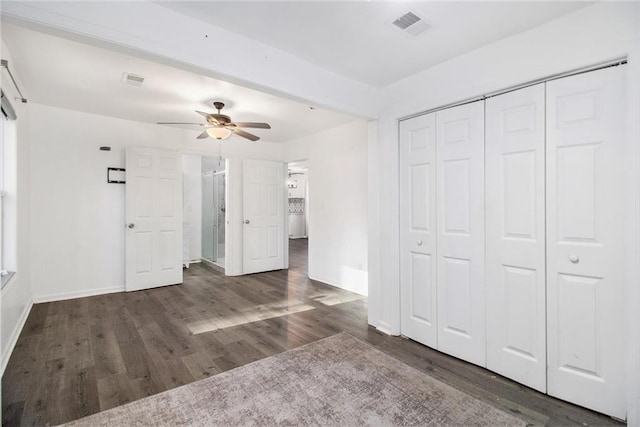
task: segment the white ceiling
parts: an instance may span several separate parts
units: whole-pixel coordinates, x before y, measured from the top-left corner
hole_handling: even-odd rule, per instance
[[[553,1],[477,2],[431,1],[410,2],[398,1],[354,1],[350,2],[322,1],[161,1],[157,3],[175,11],[260,41],[342,75],[376,87],[384,86],[454,57],[500,39],[529,29],[591,4],[583,1],[573,2]],[[433,27],[414,39],[390,24],[396,19],[409,11],[413,11]]]
[[[506,36],[528,29],[590,4],[586,2],[340,2],[323,1],[247,2],[161,1],[162,6],[271,45],[324,68],[370,85],[379,86],[387,84]],[[286,142],[352,121],[354,117],[283,98],[139,57],[2,22],[1,34],[12,55],[12,66],[22,81],[24,91],[31,102],[148,123],[161,121],[182,122],[205,122],[194,110],[213,112],[212,99],[219,99],[228,103],[223,112],[236,121],[269,122],[272,130],[250,130],[265,141]],[[392,20],[409,11],[419,14],[433,26],[417,38],[410,37],[391,25]],[[145,77],[143,87],[122,84],[122,76],[125,71]],[[204,129],[198,126],[175,126],[193,130],[194,138]]]
[[[12,55],[12,67],[23,83],[23,92],[31,102],[148,123],[161,121],[182,122],[205,122],[194,110],[216,112],[210,103],[214,98],[228,102],[223,112],[236,121],[269,122],[273,129],[247,129],[268,142],[285,142],[354,120],[354,117],[318,108],[310,109],[309,105],[293,101],[147,60],[94,46],[38,32],[3,22],[1,30],[3,39]],[[142,87],[126,85],[121,82],[124,71],[146,77]],[[194,138],[205,129],[197,126],[175,126],[193,130]]]

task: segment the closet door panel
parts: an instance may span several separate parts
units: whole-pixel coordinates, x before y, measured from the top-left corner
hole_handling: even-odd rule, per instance
[[[486,104],[486,274],[487,300],[487,368],[542,392],[546,392],[545,243],[545,115],[545,90],[544,83],[487,99]]]
[[[627,342],[626,262],[625,255],[627,232],[625,209],[627,171],[623,166],[627,155],[625,130],[625,67],[615,67],[547,82],[547,199],[548,219],[547,232],[548,272],[548,392],[552,395],[622,419],[626,414],[625,377]]]
[[[435,230],[435,115],[431,114],[403,121],[400,125],[400,232],[401,264],[401,333],[406,336],[424,344],[435,348],[437,344],[436,315],[436,291],[435,282],[436,278],[435,253],[436,249]]]
[[[486,365],[484,270],[484,105],[481,101],[436,112],[437,132],[437,204],[438,208],[437,265],[438,326],[438,350],[482,366]]]

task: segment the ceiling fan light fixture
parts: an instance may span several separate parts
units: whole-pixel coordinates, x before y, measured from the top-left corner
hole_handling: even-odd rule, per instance
[[[207,134],[211,137],[219,140],[223,140],[228,138],[231,134],[232,133],[229,129],[222,127],[213,127],[206,130]]]
[[[243,128],[272,129],[268,123],[258,122],[233,122],[229,116],[221,114],[224,103],[217,101],[213,103],[219,113],[209,113],[195,110],[195,112],[206,119],[207,124],[211,126],[198,135],[195,139],[205,139],[209,137],[219,140],[223,140],[229,138],[233,132],[238,137],[244,138],[252,142],[258,141],[260,137],[244,130]],[[180,124],[191,125],[200,123],[158,122],[158,124]],[[206,124],[201,125],[206,127]]]

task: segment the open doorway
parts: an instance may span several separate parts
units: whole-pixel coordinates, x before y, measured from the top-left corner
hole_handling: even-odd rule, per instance
[[[226,197],[226,169],[225,160],[220,157],[216,157],[202,156],[202,259],[207,265],[223,269],[225,268],[226,218],[227,204]]]
[[[302,160],[288,163],[287,190],[288,198],[287,202],[288,212],[289,269],[308,276],[309,214],[309,164],[308,160]]]
[[[227,208],[227,196],[226,163],[225,159],[219,156],[207,156],[192,154],[182,154],[183,168],[183,265],[188,268],[191,263],[202,262],[208,266],[220,271],[224,272],[225,265],[227,220],[226,216]]]

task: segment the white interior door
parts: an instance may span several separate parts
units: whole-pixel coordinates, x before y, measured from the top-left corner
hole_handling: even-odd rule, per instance
[[[486,366],[484,256],[484,102],[475,102],[436,112],[437,133],[437,221],[438,225],[437,248],[438,350],[482,366]]]
[[[401,333],[406,336],[431,347],[437,348],[436,289],[436,213],[435,200],[436,196],[435,161],[435,113],[406,120],[400,123],[400,199],[401,297]]]
[[[182,262],[182,235],[183,231],[182,190],[182,160],[176,152],[145,148],[131,147],[126,149],[126,219],[127,223],[126,234],[126,290],[131,291],[181,283],[183,279]]]
[[[546,392],[546,333],[545,218],[545,83],[486,99],[486,149],[486,263],[487,315],[487,368],[542,392]]]
[[[628,173],[624,167],[627,142],[624,138],[625,120],[625,67],[615,67],[547,82],[547,194],[548,360],[548,392],[552,395],[622,419],[626,414],[625,380],[627,348],[626,256],[625,252],[627,233],[625,210],[627,193]]]
[[[285,177],[285,165],[279,162],[250,160],[243,160],[243,209],[244,217],[243,240],[243,273],[247,274],[284,268],[284,246],[285,234],[284,193],[286,188]]]

